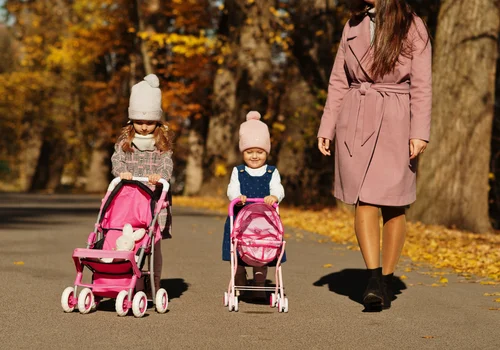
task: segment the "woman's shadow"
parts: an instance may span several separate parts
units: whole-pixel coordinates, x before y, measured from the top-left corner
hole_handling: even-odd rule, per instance
[[[363,305],[363,294],[368,282],[369,275],[366,269],[344,269],[344,270],[326,275],[322,277],[317,281],[312,284],[315,286],[321,286],[328,285],[329,290],[337,294],[347,296],[349,299]],[[401,294],[402,290],[406,289],[406,285],[402,282],[400,278],[395,276],[393,279],[393,286],[394,296],[393,300],[397,299],[396,295]]]

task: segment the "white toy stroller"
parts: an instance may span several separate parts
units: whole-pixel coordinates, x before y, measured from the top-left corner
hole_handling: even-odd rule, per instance
[[[251,203],[242,208],[234,221],[234,206],[241,201],[237,198],[229,204],[228,212],[230,220],[230,254],[231,278],[229,284],[228,291],[224,293],[224,306],[228,307],[230,311],[239,311],[237,291],[271,291],[270,302],[270,307],[277,307],[279,312],[288,312],[288,300],[285,296],[283,282],[281,264],[285,250],[286,243],[283,239],[283,226],[278,213],[278,205],[272,207],[264,203],[263,198],[248,198],[246,202]],[[271,264],[276,266],[275,275],[276,287],[240,286],[235,285],[235,276],[239,259],[248,265],[259,267]]]

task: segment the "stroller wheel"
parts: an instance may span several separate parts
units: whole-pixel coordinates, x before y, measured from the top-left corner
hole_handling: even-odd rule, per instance
[[[130,307],[130,303],[128,299],[128,291],[124,290],[121,290],[117,296],[115,303],[115,309],[118,315],[119,316],[123,316],[127,315],[128,312]]]
[[[63,292],[61,298],[61,305],[64,311],[64,312],[69,313],[73,311],[76,305],[75,299],[74,296],[74,288],[72,287],[67,287]]]
[[[142,317],[145,313],[147,308],[147,297],[145,293],[141,291],[139,291],[134,295],[132,303],[132,309],[134,316],[138,318]]]
[[[238,312],[239,308],[238,301],[238,297],[236,296],[234,297],[233,306],[233,310],[236,312]]]
[[[287,313],[288,311],[288,298],[285,297],[284,299],[283,312]]]
[[[276,307],[277,300],[276,295],[275,293],[271,293],[270,298],[270,307],[272,308]]]
[[[85,314],[89,313],[92,308],[94,304],[94,297],[92,291],[88,288],[83,288],[79,294],[78,299],[78,309],[80,313]]]
[[[157,291],[155,299],[156,309],[158,313],[164,313],[167,311],[168,305],[168,295],[166,290],[162,288],[161,288]]]
[[[288,312],[288,298],[284,297],[278,300],[278,312]]]

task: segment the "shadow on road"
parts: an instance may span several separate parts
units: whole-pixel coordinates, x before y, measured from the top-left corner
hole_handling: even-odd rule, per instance
[[[49,226],[53,226],[58,224],[62,224],[65,222],[60,218],[67,216],[83,216],[94,215],[97,217],[99,211],[99,207],[93,209],[87,208],[75,209],[77,208],[51,208],[30,207],[26,208],[13,208],[1,209],[0,220],[4,229],[11,225],[20,224],[24,225],[28,224],[32,225]],[[48,219],[50,217],[53,219]]]
[[[328,285],[329,290],[337,294],[346,296],[350,299],[362,305],[362,297],[368,281],[368,275],[366,269],[344,269],[344,270],[326,275],[322,277],[317,281],[312,284],[315,286],[321,286]],[[406,289],[406,285],[402,282],[400,278],[395,276],[393,280],[393,289],[395,295],[401,294],[402,290]]]
[[[162,279],[160,283],[160,287],[165,289],[167,292],[169,301],[170,300],[180,297],[184,292],[188,290],[189,284],[184,281],[186,280],[179,278],[174,278],[172,279]],[[115,299],[105,299],[98,305],[98,310],[102,311],[115,312]],[[152,304],[148,306],[151,307]]]
[[[179,298],[184,292],[188,290],[189,286],[190,285],[184,281],[186,280],[179,278],[173,278],[171,279],[162,279],[160,282],[160,287],[165,289],[167,291],[169,299],[170,300],[177,298]]]

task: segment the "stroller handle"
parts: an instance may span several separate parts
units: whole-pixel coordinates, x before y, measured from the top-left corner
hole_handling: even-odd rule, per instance
[[[111,182],[108,187],[107,191],[109,192],[113,190],[116,186],[117,184],[121,182],[121,178],[119,177],[115,177]],[[169,190],[170,184],[165,179],[161,178],[157,181],[163,185],[162,192],[166,192]],[[132,177],[132,180],[134,181],[145,182],[149,182],[148,177]]]
[[[234,214],[234,206],[239,203],[240,203],[240,201],[239,197],[232,200],[229,205],[228,212],[229,216],[233,216]],[[264,203],[264,198],[248,198],[247,197],[246,202],[263,203]],[[274,202],[273,207],[274,209],[278,208],[278,204]]]

